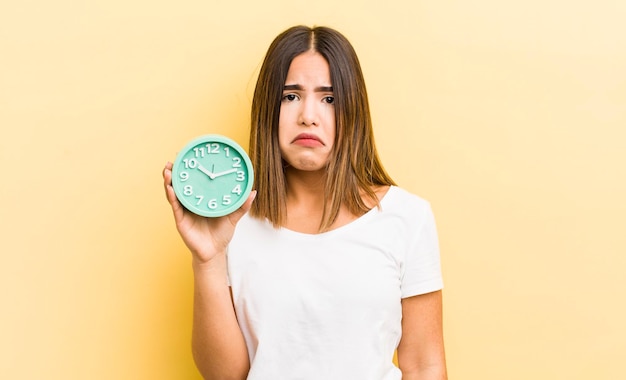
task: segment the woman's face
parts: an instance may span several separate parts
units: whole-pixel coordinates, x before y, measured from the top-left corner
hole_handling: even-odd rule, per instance
[[[291,63],[288,72],[283,91],[280,109],[278,135],[279,145],[283,160],[287,162],[292,168],[305,171],[315,171],[325,169],[334,143],[336,130],[335,119],[334,98],[328,62],[317,52],[308,51],[295,57]]]

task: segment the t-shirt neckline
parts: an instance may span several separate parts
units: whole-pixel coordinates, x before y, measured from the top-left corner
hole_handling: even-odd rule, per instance
[[[321,239],[332,236],[338,235],[357,227],[381,211],[387,199],[393,190],[395,193],[396,186],[390,186],[379,202],[379,206],[375,206],[358,218],[346,224],[332,230],[319,233],[307,233],[295,231],[281,226],[278,231],[283,234],[299,238],[316,239]]]

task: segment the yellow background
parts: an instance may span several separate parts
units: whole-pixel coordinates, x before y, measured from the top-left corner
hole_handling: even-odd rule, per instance
[[[451,379],[626,379],[623,361],[626,350],[626,275],[626,169],[626,3],[619,1],[360,1],[115,1],[24,0],[0,4],[0,156],[3,174],[0,189],[0,379],[199,379],[190,357],[191,275],[189,257],[175,231],[162,191],[161,169],[190,138],[209,132],[227,134],[247,147],[248,115],[256,74],[268,44],[278,32],[296,23],[328,25],[341,30],[353,43],[361,59],[370,94],[379,150],[386,167],[401,186],[432,201],[440,232],[445,281],[445,332]]]

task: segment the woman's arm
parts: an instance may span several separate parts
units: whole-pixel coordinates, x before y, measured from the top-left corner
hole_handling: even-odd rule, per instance
[[[226,261],[224,253],[212,259],[210,264],[200,264],[195,261],[193,265],[194,279],[194,300],[192,342],[192,352],[196,366],[205,379],[246,379],[249,369],[249,360],[247,350],[243,336],[237,321],[226,276]]]
[[[442,315],[442,291],[437,291],[430,293],[406,298],[402,300],[402,337],[398,347],[398,363],[403,375],[403,380],[447,380],[447,374],[443,338]]]
[[[234,233],[235,227],[240,218],[249,210],[256,193],[252,193],[245,204],[236,212],[220,218],[205,218],[189,212],[179,203],[171,184],[172,164],[168,163],[163,171],[164,185],[167,199],[171,206],[177,229],[186,245],[192,253],[192,263],[194,278],[194,301],[192,343],[193,356],[197,367],[205,379],[246,379],[249,369],[249,357],[243,336],[237,321],[227,280],[226,250]]]

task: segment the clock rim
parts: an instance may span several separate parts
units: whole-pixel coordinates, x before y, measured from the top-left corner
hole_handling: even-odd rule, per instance
[[[228,137],[220,134],[206,134],[194,138],[187,143],[178,153],[174,162],[172,170],[172,184],[176,197],[183,207],[193,213],[205,217],[220,217],[228,215],[236,211],[244,204],[252,190],[254,179],[254,174],[251,161],[247,153],[240,144]],[[189,202],[187,202],[182,194],[182,189],[180,182],[174,180],[177,176],[179,168],[186,153],[191,149],[200,143],[216,142],[228,145],[238,151],[242,157],[248,171],[247,183],[241,197],[234,203],[221,210],[214,211],[199,209]]]

